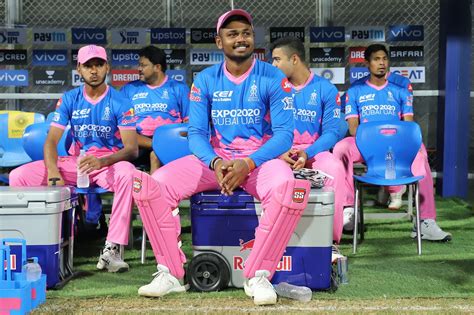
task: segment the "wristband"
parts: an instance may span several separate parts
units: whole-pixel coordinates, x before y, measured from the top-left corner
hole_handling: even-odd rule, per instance
[[[215,170],[215,166],[217,162],[217,161],[222,160],[222,158],[218,156],[216,156],[216,157],[212,159],[210,164],[209,167],[210,169],[214,171]]]
[[[249,169],[249,173],[250,172],[256,168],[255,162],[250,158],[247,157],[243,159],[246,163]]]

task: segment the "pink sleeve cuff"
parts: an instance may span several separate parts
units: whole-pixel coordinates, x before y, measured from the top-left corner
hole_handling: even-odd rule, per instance
[[[405,116],[414,116],[414,113],[404,113],[403,112],[402,117]]]
[[[359,115],[355,114],[353,115],[349,115],[345,117],[345,120],[348,120],[350,118],[359,118]]]
[[[56,127],[61,129],[63,130],[67,127],[54,122],[51,122],[50,126]]]
[[[134,126],[118,126],[118,129],[121,130],[136,130],[136,127]]]

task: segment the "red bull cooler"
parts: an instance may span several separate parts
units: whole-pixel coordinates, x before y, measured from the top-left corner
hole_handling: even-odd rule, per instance
[[[231,196],[221,195],[219,191],[210,191],[197,194],[191,198],[191,213],[192,241],[194,253],[187,270],[187,278],[190,286],[199,291],[211,291],[220,290],[228,286],[243,287],[244,280],[243,275],[244,263],[253,247],[255,229],[263,211],[260,202],[243,190],[238,190]],[[314,290],[326,290],[331,288],[331,262],[334,202],[333,192],[327,188],[311,190],[309,202],[297,227],[292,236],[274,275],[271,283],[287,282],[295,285],[306,286]]]

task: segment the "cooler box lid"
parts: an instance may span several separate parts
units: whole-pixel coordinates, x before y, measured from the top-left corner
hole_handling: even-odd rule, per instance
[[[0,186],[0,214],[5,214],[8,209],[17,208],[40,208],[43,204],[43,208],[49,204],[54,204],[69,201],[74,193],[74,187],[63,186],[61,187],[39,186],[35,187],[20,187]]]
[[[220,191],[215,190],[202,192],[194,195],[191,198],[191,202],[196,204],[211,203],[217,203],[228,206],[230,204],[236,205],[237,204],[244,204],[250,202],[261,203],[259,201],[249,194],[241,189],[237,189],[239,190],[234,191],[234,194],[230,196],[221,195]],[[311,189],[308,203],[319,203],[325,205],[334,203],[334,194],[331,188],[323,188],[321,189]]]

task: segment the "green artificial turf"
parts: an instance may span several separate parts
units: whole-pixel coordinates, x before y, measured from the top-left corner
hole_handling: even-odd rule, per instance
[[[366,299],[429,298],[473,298],[474,291],[474,213],[471,205],[458,199],[437,199],[438,215],[438,223],[445,230],[453,233],[453,241],[446,243],[436,243],[423,241],[423,256],[416,255],[416,242],[409,237],[412,224],[405,220],[375,220],[366,222],[367,229],[365,241],[359,245],[357,254],[352,256],[351,235],[344,235],[340,248],[343,254],[348,255],[349,269],[349,284],[340,286],[336,292],[315,292],[313,296],[322,299]],[[114,274],[95,270],[102,241],[76,243],[74,264],[75,270],[80,271],[80,275],[71,281],[61,290],[48,290],[48,297],[59,303],[62,298],[81,298],[104,297],[127,299],[138,299],[137,290],[139,286],[149,283],[156,268],[155,259],[148,243],[147,260],[145,265],[140,264],[140,247],[138,239],[133,248],[126,250],[125,257],[131,268],[128,273]],[[245,298],[243,290],[230,288],[221,292],[180,294],[178,299],[184,299]],[[191,235],[189,231],[190,222],[188,217],[189,211],[182,208],[183,248],[187,256],[191,258]],[[141,227],[135,222],[134,237],[141,235]]]

